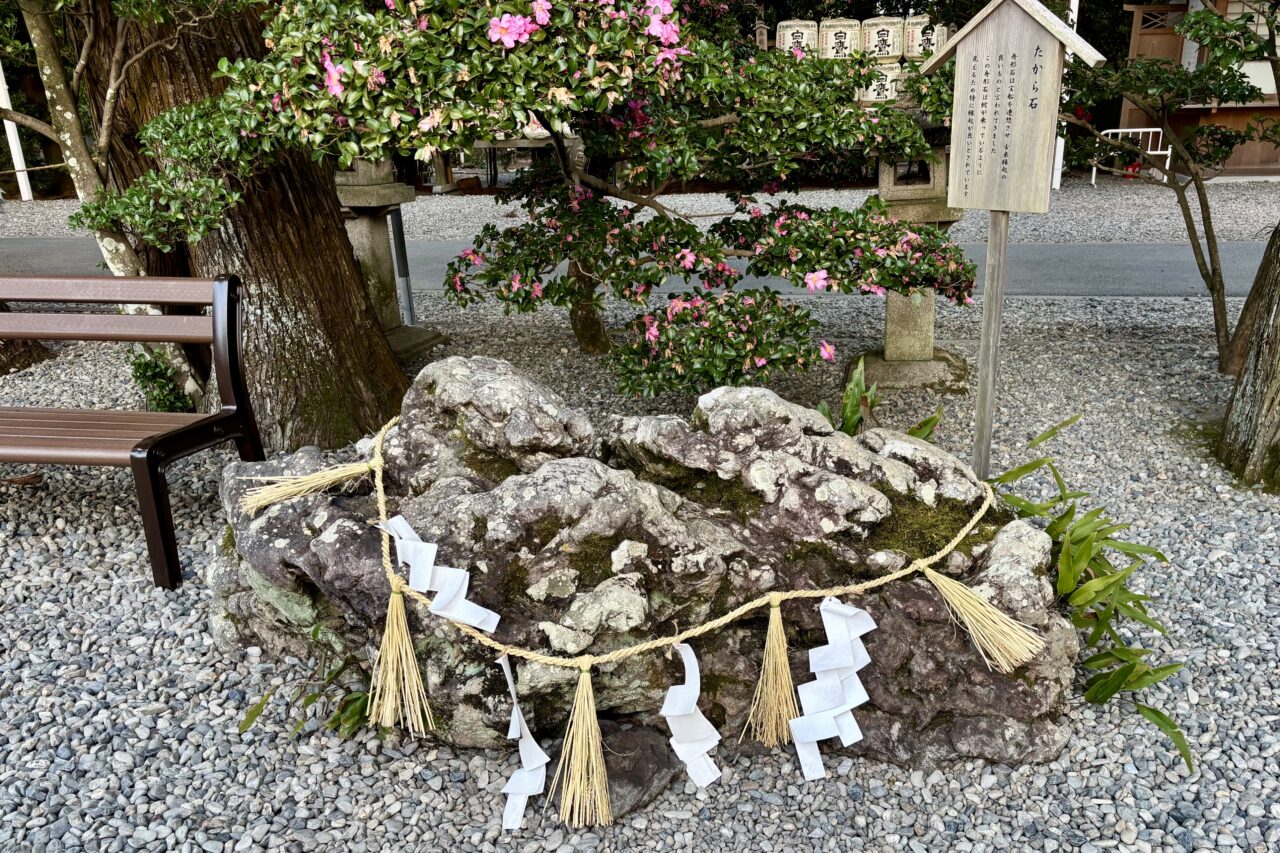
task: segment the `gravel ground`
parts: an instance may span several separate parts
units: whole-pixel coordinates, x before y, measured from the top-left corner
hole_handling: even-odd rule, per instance
[[[1081,178],[1069,178],[1051,200],[1051,210],[1044,215],[1014,214],[1011,218],[1010,241],[1019,243],[1186,242],[1186,232],[1173,193],[1166,189],[1100,175],[1098,188]],[[490,196],[422,196],[404,210],[406,233],[410,239],[468,240],[487,221],[509,226],[524,220],[516,205],[495,205]],[[1221,240],[1265,240],[1265,233],[1280,217],[1280,192],[1274,182],[1215,183],[1210,188],[1216,227]],[[698,216],[729,213],[731,206],[722,194],[687,194],[665,197],[661,200],[679,212]],[[870,194],[864,190],[816,190],[799,193],[800,202],[817,207],[835,206],[856,207]],[[960,242],[986,242],[987,216],[983,211],[970,211],[952,229],[952,238]]]
[[[1172,192],[1166,189],[1100,175],[1098,188],[1081,177],[1070,177],[1053,197],[1049,214],[1014,214],[1011,219],[1010,241],[1023,243],[1186,242],[1186,232]],[[473,237],[484,223],[515,224],[524,219],[515,204],[496,205],[490,195],[454,195],[422,196],[404,208],[406,235],[411,240],[464,240]],[[1210,189],[1216,226],[1221,240],[1261,240],[1280,217],[1280,191],[1274,181],[1212,183]],[[46,236],[74,236],[65,220],[79,205],[74,201],[47,201],[34,203],[11,203],[0,206],[0,237]],[[726,213],[732,208],[722,194],[685,194],[661,198],[678,212],[700,216]],[[866,190],[813,190],[798,194],[802,202],[814,206],[856,207],[869,195]],[[970,211],[952,229],[953,238],[960,242],[985,242],[988,216],[982,211]]]
[[[245,736],[236,731],[246,708],[269,688],[282,693],[309,669],[302,661],[264,661],[253,648],[229,659],[215,650],[206,628],[210,596],[194,576],[177,593],[153,590],[127,473],[101,469],[47,469],[40,487],[0,486],[0,850],[500,850],[537,851],[689,849],[938,851],[1280,849],[1280,676],[1276,671],[1280,498],[1240,489],[1205,454],[1195,426],[1221,409],[1229,389],[1213,368],[1208,308],[1203,300],[1013,300],[1008,307],[995,456],[997,469],[1027,457],[1019,448],[1036,432],[1080,410],[1085,419],[1049,446],[1071,483],[1086,488],[1173,560],[1141,580],[1171,628],[1167,638],[1149,640],[1161,656],[1186,659],[1186,673],[1159,686],[1148,700],[1180,719],[1198,755],[1198,771],[1189,777],[1167,743],[1127,709],[1074,704],[1074,737],[1061,758],[1047,765],[1014,769],[977,762],[917,772],[863,760],[833,759],[831,779],[805,784],[787,751],[724,757],[726,777],[704,793],[679,783],[644,812],[590,833],[570,832],[536,806],[520,834],[500,834],[501,787],[516,761],[512,751],[465,752],[366,734],[346,743],[324,733],[289,738],[290,718],[277,702]],[[591,410],[689,411],[685,398],[619,403],[602,365],[571,355],[563,318],[550,314],[505,318],[494,308],[455,309],[420,293],[420,314],[454,335],[447,352],[499,354]],[[136,406],[120,347],[72,344],[58,360],[0,379],[5,404]],[[222,533],[214,491],[224,455],[208,454],[175,466],[172,490],[184,561],[190,568],[207,561]],[[874,345],[880,320],[878,299],[815,299],[826,336],[848,353]],[[977,313],[944,307],[939,316],[939,341],[973,359]],[[827,368],[775,383],[780,391],[805,402],[835,395],[839,372]],[[936,396],[894,392],[879,412],[884,424],[902,426],[933,410]],[[950,397],[940,441],[965,453],[973,399]],[[20,473],[21,466],[0,466],[0,477]]]

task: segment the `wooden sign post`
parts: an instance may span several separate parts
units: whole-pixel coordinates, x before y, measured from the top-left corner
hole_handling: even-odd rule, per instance
[[[981,479],[988,477],[1010,212],[1044,213],[1048,211],[1065,52],[1069,51],[1093,68],[1103,63],[1105,58],[1084,41],[1068,25],[1035,0],[993,0],[923,65],[922,72],[931,74],[954,55],[956,59],[948,195],[949,207],[990,210],[990,219],[984,281],[983,322],[978,368],[978,402],[972,467]]]

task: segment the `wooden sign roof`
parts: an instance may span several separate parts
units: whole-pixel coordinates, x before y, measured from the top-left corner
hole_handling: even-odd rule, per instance
[[[932,55],[920,70],[925,74],[933,73],[952,56],[961,43],[997,9],[1006,3],[1016,4],[1031,16],[1069,51],[1093,68],[1105,64],[1105,57],[1091,46],[1060,18],[1051,12],[1036,0],[993,0],[980,11],[955,35],[951,37],[940,51]]]

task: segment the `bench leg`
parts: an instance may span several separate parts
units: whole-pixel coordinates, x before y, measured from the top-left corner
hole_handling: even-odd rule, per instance
[[[241,460],[248,462],[260,462],[265,460],[265,452],[260,437],[255,429],[252,433],[236,437],[235,442]]]
[[[174,589],[181,583],[181,571],[172,516],[168,486],[164,473],[157,460],[151,457],[135,455],[131,462],[155,585],[162,588]]]

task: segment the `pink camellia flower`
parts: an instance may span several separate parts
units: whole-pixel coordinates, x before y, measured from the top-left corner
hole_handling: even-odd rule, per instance
[[[537,24],[544,26],[550,23],[552,6],[550,0],[533,0],[532,7],[534,14],[534,18]]]
[[[394,11],[395,9],[395,0],[384,0],[386,6],[389,10]]]
[[[325,70],[325,85],[330,94],[336,97],[341,96],[345,89],[340,79],[345,72],[344,66],[334,64],[328,52],[327,51],[322,54],[322,64]]]
[[[755,365],[757,368],[765,366],[769,360],[765,357],[758,356],[754,358]]]
[[[695,254],[687,248],[683,248],[677,253],[676,258],[682,268],[686,270],[691,270],[695,267],[696,259]]]
[[[821,269],[814,272],[807,273],[804,277],[804,282],[810,293],[815,293],[826,288],[828,284],[828,273],[826,269]]]
[[[792,48],[790,52],[794,58],[799,59],[804,59],[806,54],[801,46],[797,46]]]
[[[518,43],[524,43],[528,41],[530,34],[537,31],[537,25],[527,16],[505,13],[500,17],[495,17],[490,20],[487,36],[492,43],[501,42],[505,49],[511,49]]]
[[[871,284],[865,284],[860,287],[863,292],[879,296],[885,296],[886,292],[885,288],[879,285]]]
[[[517,272],[512,275],[511,282],[511,292],[513,293],[519,290],[523,286],[520,273]]]
[[[541,298],[543,295],[543,285],[541,281],[535,280],[532,285],[532,294],[534,298]]]
[[[821,358],[829,362],[834,362],[836,353],[835,346],[827,341],[823,340],[820,342],[819,353]]]

